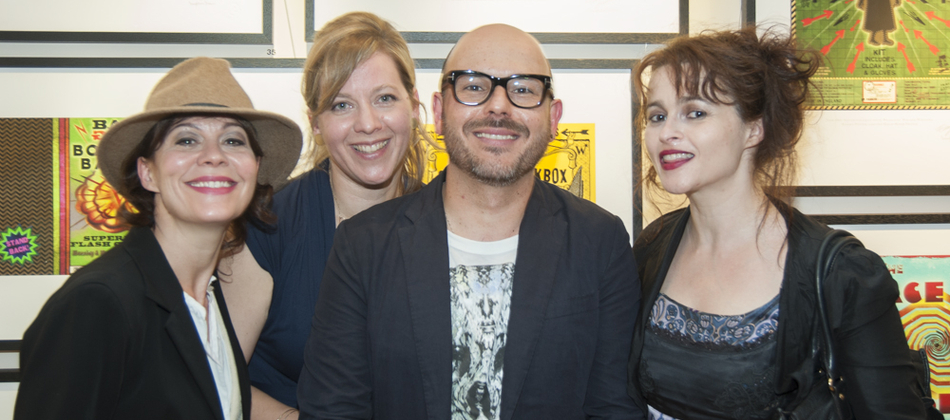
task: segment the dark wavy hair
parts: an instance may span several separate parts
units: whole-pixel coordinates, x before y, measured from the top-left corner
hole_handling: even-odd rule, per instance
[[[228,117],[237,121],[247,134],[250,146],[255,156],[263,158],[263,151],[258,143],[256,130],[249,122],[239,117],[219,114],[176,114],[160,120],[148,131],[140,142],[124,160],[122,171],[125,181],[123,191],[119,191],[133,208],[122,206],[119,212],[119,218],[131,226],[154,227],[155,223],[154,212],[155,208],[154,193],[144,188],[138,176],[137,162],[139,158],[152,159],[173,127],[185,119],[195,117]],[[269,210],[274,192],[272,186],[256,183],[251,203],[241,216],[231,222],[222,246],[221,258],[233,255],[240,251],[247,237],[247,223],[251,223],[261,228],[276,221],[276,216]]]
[[[683,36],[673,39],[664,48],[650,53],[641,60],[634,74],[635,91],[638,95],[639,107],[636,119],[636,127],[642,133],[647,121],[646,106],[649,100],[649,93],[642,77],[647,69],[654,73],[661,68],[668,68],[677,93],[700,97],[713,103],[734,106],[743,122],[751,122],[761,118],[764,131],[763,139],[757,147],[754,157],[755,184],[774,200],[786,201],[793,195],[792,184],[796,177],[797,163],[795,148],[801,136],[804,122],[804,103],[811,93],[809,80],[821,63],[821,56],[814,51],[797,49],[793,40],[770,29],[758,36],[756,27],[750,26],[739,30],[706,32],[694,37]],[[646,174],[637,185],[640,189],[646,183],[659,187],[657,170],[651,164]]]

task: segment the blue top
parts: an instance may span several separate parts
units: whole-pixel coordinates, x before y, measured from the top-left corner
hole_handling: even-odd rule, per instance
[[[296,391],[298,378],[303,365],[304,346],[310,333],[311,322],[327,258],[331,248],[335,231],[334,204],[328,174],[325,170],[314,169],[292,182],[274,196],[273,210],[278,218],[277,227],[266,233],[249,225],[247,245],[259,265],[273,276],[273,292],[269,312],[248,367],[252,385],[290,407],[297,407]]]

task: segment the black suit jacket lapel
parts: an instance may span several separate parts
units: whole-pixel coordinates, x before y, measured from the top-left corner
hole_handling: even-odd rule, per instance
[[[398,228],[398,235],[404,261],[405,272],[400,276],[406,280],[413,334],[421,372],[428,419],[442,419],[450,417],[451,410],[452,344],[448,248],[444,208],[441,192],[445,177],[444,173],[419,192],[419,196],[406,211],[404,224]]]
[[[139,268],[145,284],[147,297],[168,312],[165,328],[218,420],[224,420],[220,401],[204,348],[200,340],[194,323],[184,301],[183,291],[159,244],[150,230],[145,227],[131,230],[126,240],[128,252]]]
[[[520,227],[518,249],[514,277],[503,369],[501,420],[510,420],[512,416],[537,347],[551,293],[558,279],[556,273],[559,259],[568,257],[564,252],[567,224],[561,213],[562,203],[540,185],[541,181],[536,180]]]

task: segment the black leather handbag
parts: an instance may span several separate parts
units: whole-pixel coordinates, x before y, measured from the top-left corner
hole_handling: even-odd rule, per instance
[[[785,420],[851,420],[853,416],[841,387],[843,379],[840,375],[834,352],[834,344],[823,292],[823,283],[830,273],[841,249],[850,244],[864,246],[861,242],[848,232],[841,230],[833,230],[828,232],[820,245],[816,267],[815,281],[818,313],[813,330],[812,355],[816,363],[817,372],[822,376],[821,380],[816,381],[803,401],[791,411],[781,411],[780,419]],[[927,415],[926,420],[943,420],[944,416],[934,407],[934,401],[931,397],[929,361],[926,350],[911,350],[911,358],[918,375],[918,386]]]
[[[791,411],[782,411],[780,418],[784,420],[844,420],[851,419],[852,415],[840,389],[842,378],[839,374],[834,355],[832,333],[828,322],[822,284],[829,273],[841,248],[848,244],[862,244],[855,237],[844,231],[834,230],[826,235],[819,248],[815,279],[818,315],[813,326],[812,354],[820,380],[816,380],[803,401]]]

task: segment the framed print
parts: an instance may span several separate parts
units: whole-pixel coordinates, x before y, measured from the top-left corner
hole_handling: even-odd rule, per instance
[[[882,256],[893,278],[897,281],[900,294],[897,304],[910,349],[925,349],[930,363],[931,393],[939,411],[944,414],[945,420],[950,414],[950,302],[947,298],[950,285],[950,255],[917,255],[913,256]]]
[[[809,0],[793,0],[792,5],[792,20],[793,32],[801,47],[819,51],[825,61],[814,80],[823,95],[813,97],[809,106],[814,109],[950,109],[950,60],[947,55],[950,44],[950,4],[938,1],[862,0],[843,2],[817,2]]]
[[[70,274],[121,240],[127,230],[114,219],[121,199],[104,180],[98,169],[96,156],[98,141],[110,126],[124,117],[139,112],[152,88],[169,68],[0,68],[0,93],[5,97],[25,98],[16,104],[0,105],[0,140],[9,147],[2,148],[3,157],[18,169],[4,172],[0,186],[9,198],[0,208],[0,275]],[[251,98],[256,108],[286,115],[299,124],[307,124],[305,109],[299,90],[301,69],[272,68],[234,68],[233,73]]]
[[[121,239],[122,232],[108,231],[108,206],[91,207],[85,204],[108,192],[96,170],[95,144],[112,123],[140,111],[151,88],[179,59],[114,59],[89,61],[116,67],[65,67],[77,63],[74,58],[49,67],[0,67],[0,95],[27,99],[0,105],[0,126],[5,143],[19,145],[8,150],[22,166],[21,171],[7,173],[4,184],[19,191],[30,191],[31,200],[11,200],[0,212],[0,233],[8,232],[11,245],[8,261],[0,261],[1,274],[68,274]],[[634,60],[553,60],[554,93],[565,104],[561,125],[546,167],[540,167],[537,176],[594,201],[622,219],[632,236],[637,230],[633,192],[632,107],[631,75]],[[233,72],[258,109],[282,113],[307,128],[306,110],[300,92],[301,60],[257,59],[232,59]],[[441,60],[420,60],[417,70],[417,86],[429,117],[432,93],[439,87]],[[590,89],[591,80],[596,80],[600,89]]]
[[[831,225],[905,225],[942,224],[950,223],[950,194],[912,195],[908,193],[891,195],[875,194],[874,188],[828,187],[817,187],[822,189],[821,195],[813,193],[809,188],[799,188],[793,201],[793,205],[805,214],[811,215],[822,222]],[[929,186],[915,186],[926,192]],[[895,188],[879,187],[884,192]],[[833,194],[827,194],[827,190],[832,190]],[[943,192],[941,187],[936,192]]]
[[[688,33],[688,1],[608,0],[581,4],[567,0],[556,0],[541,2],[530,0],[464,0],[448,2],[439,0],[414,0],[406,2],[389,2],[374,0],[362,0],[346,2],[335,2],[324,0],[306,0],[306,40],[311,41],[315,31],[334,18],[348,12],[364,10],[372,12],[393,23],[409,43],[454,43],[465,32],[488,23],[507,23],[533,34],[543,43],[660,43],[676,35]]]
[[[798,148],[800,167],[799,186],[819,186],[893,186],[897,188],[913,186],[950,186],[950,168],[940,157],[950,152],[950,110],[828,110],[809,112]],[[926,192],[918,188],[907,188],[908,192]]]
[[[7,1],[0,17],[0,41],[154,43],[269,44],[272,37],[272,0],[89,0],[80,2],[63,0],[35,0],[27,2]]]

